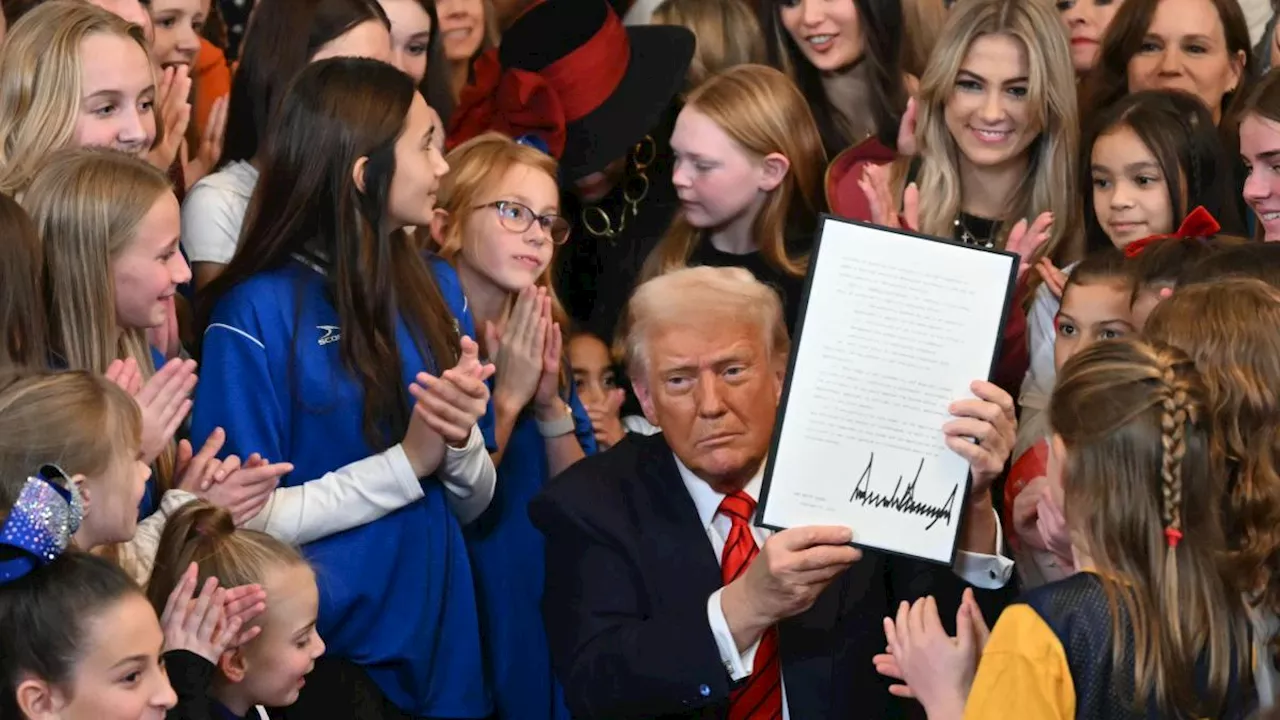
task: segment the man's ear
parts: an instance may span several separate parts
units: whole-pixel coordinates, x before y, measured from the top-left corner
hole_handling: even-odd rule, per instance
[[[248,673],[247,662],[242,648],[236,648],[225,652],[221,655],[217,664],[218,669],[228,682],[235,683],[243,682]]]
[[[780,153],[770,153],[763,158],[762,165],[762,174],[758,189],[766,192],[770,192],[778,187],[785,178],[790,168],[790,160]]]
[[[15,689],[15,698],[21,715],[30,720],[53,720],[58,717],[58,712],[65,703],[59,691],[45,681],[28,675],[22,678]]]
[[[356,160],[352,170],[352,178],[359,192],[365,193],[365,173],[368,162],[368,156],[362,156]]]
[[[641,406],[645,416],[649,423],[657,427],[661,427],[657,417],[654,403],[651,395],[648,390],[646,383],[639,381],[633,380],[632,384],[632,388]]]

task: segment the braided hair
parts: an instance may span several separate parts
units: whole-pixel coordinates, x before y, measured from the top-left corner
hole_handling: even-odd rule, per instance
[[[1136,708],[1154,702],[1163,717],[1216,717],[1225,705],[1234,679],[1248,673],[1249,623],[1242,598],[1218,561],[1225,546],[1220,520],[1221,479],[1210,459],[1210,438],[1203,383],[1190,359],[1178,349],[1131,338],[1098,342],[1076,354],[1063,366],[1049,407],[1049,422],[1067,453],[1063,464],[1066,516],[1075,548],[1098,574],[1110,606],[1114,667],[1133,667],[1134,687],[1117,689],[1130,695]],[[1207,678],[1198,677],[1197,666],[1208,669]]]

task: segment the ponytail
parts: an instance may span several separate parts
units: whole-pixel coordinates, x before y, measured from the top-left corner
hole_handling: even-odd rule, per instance
[[[158,613],[162,613],[170,595],[192,562],[198,565],[198,590],[209,577],[216,577],[223,588],[263,583],[267,573],[275,567],[307,564],[295,548],[265,533],[236,527],[230,513],[226,510],[201,501],[186,504],[170,517],[161,538],[155,564],[147,590],[147,598]]]

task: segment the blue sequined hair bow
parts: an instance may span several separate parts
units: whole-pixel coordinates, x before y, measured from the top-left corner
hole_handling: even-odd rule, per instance
[[[79,529],[84,513],[83,499],[77,485],[57,466],[47,464],[34,476],[28,477],[14,505],[0,530],[0,584],[11,582],[56,559],[66,550],[74,533]]]

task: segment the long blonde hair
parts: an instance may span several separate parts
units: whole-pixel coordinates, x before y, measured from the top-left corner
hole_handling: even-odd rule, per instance
[[[1075,95],[1075,76],[1067,43],[1055,11],[1044,0],[967,0],[954,7],[919,85],[917,135],[921,164],[917,182],[922,199],[919,231],[931,235],[951,238],[964,193],[959,172],[960,151],[945,121],[945,107],[955,91],[956,78],[975,39],[986,34],[1008,35],[1023,44],[1029,63],[1027,105],[1030,111],[1029,124],[1043,128],[1027,150],[1030,156],[1027,173],[1012,197],[1003,204],[1007,211],[996,246],[1004,247],[1009,229],[1020,219],[1031,219],[1045,211],[1052,211],[1054,220],[1051,236],[1034,257],[1061,257],[1059,250],[1074,254],[1077,250],[1063,245],[1078,244],[1075,193],[1079,138],[1078,110]]]
[[[714,76],[690,94],[684,107],[704,114],[747,153],[760,158],[778,152],[791,162],[785,179],[769,193],[752,224],[752,233],[767,264],[792,276],[802,276],[807,268],[807,258],[790,257],[785,246],[788,232],[810,232],[815,227],[818,214],[824,209],[823,178],[827,160],[818,129],[806,100],[791,80],[781,71],[762,65],[739,65]],[[642,280],[686,265],[705,232],[691,225],[680,211],[656,248],[651,253],[642,272]]]
[[[1248,680],[1249,622],[1237,584],[1220,560],[1225,545],[1220,517],[1222,479],[1211,458],[1211,426],[1204,383],[1186,354],[1170,346],[1128,338],[1094,344],[1072,357],[1060,373],[1049,407],[1050,424],[1068,450],[1064,465],[1065,511],[1073,542],[1090,557],[1111,609],[1113,666],[1133,668],[1134,688],[1115,688],[1133,692],[1132,701],[1140,708],[1153,695],[1162,717],[1217,717],[1235,673]],[[1208,678],[1203,691],[1197,691],[1197,667],[1204,660]]]
[[[651,25],[681,25],[692,31],[696,38],[696,49],[688,70],[687,88],[695,88],[717,73],[734,66],[746,64],[764,64],[767,60],[764,36],[753,9],[747,5],[747,0],[666,0],[653,11]]]
[[[130,39],[138,43],[144,53],[150,53],[142,29],[107,11],[83,1],[55,0],[33,9],[11,27],[0,45],[0,191],[9,194],[21,193],[52,152],[72,146],[82,99],[81,75],[83,63],[95,60],[81,55],[81,43],[89,36],[102,33]]]
[[[144,330],[118,327],[111,264],[137,236],[139,226],[158,200],[173,189],[164,173],[142,160],[112,149],[87,148],[59,152],[34,176],[22,203],[36,224],[44,246],[48,323],[51,350],[71,369],[103,373],[112,361],[133,356],[148,378],[154,369]]]

